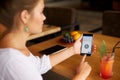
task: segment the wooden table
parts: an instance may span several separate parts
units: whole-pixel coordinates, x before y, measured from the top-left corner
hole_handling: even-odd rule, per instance
[[[61,31],[61,27],[49,25],[44,25],[43,27],[43,31],[41,33],[34,35],[32,35],[27,39],[30,40],[41,37],[51,34]]]
[[[105,41],[107,45],[107,49],[108,51],[112,51],[112,47],[119,41],[120,41],[120,38],[117,38],[103,35],[99,34],[94,34],[94,44],[96,44],[97,48],[97,52],[90,57],[88,57],[87,56],[86,61],[88,61],[92,68],[92,70],[88,78],[86,79],[89,80],[102,80],[100,76],[99,77],[100,58],[100,54],[99,54],[101,46],[103,40]],[[78,55],[75,55],[57,65],[52,68],[52,71],[54,71],[59,74],[64,76],[70,79],[72,79],[75,74],[75,72],[76,68],[81,60],[82,56]],[[66,46],[70,46],[73,44],[68,44],[62,43],[59,41],[61,37],[62,36],[58,37],[57,37],[53,39],[39,43],[29,47],[30,51],[35,55],[36,55],[40,56],[39,52],[38,54],[39,51],[52,46],[58,44]],[[108,80],[119,80],[120,78],[120,68],[119,70],[120,66],[120,49],[116,49],[115,52],[115,59],[113,71],[113,77],[110,79]]]

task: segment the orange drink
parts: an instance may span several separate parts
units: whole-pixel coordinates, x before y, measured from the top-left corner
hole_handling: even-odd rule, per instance
[[[103,56],[101,60],[100,67],[100,76],[105,79],[107,79],[111,77],[112,77],[113,73],[113,69],[112,71],[113,67],[114,58],[108,55],[107,56]]]

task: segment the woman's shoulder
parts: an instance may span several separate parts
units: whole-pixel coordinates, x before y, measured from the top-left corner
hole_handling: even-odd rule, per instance
[[[27,60],[20,52],[14,49],[10,48],[3,48],[1,49],[0,50],[0,64],[4,66],[5,65],[9,63],[12,64],[17,61],[20,61]]]
[[[0,60],[3,56],[4,60],[5,58],[9,58],[8,59],[13,57],[16,58],[13,56],[21,56],[20,50],[19,52],[18,50],[11,48],[0,48]]]
[[[14,53],[13,49],[12,51],[11,48],[0,48],[0,61],[8,60],[12,58],[14,56],[12,56]]]
[[[25,80],[33,80],[33,78],[37,80],[40,79],[38,80],[42,80],[41,76],[38,74],[37,75],[37,70],[34,66],[34,65],[30,63],[29,58],[24,56],[20,51],[14,49],[8,48],[4,49],[0,49],[0,73],[1,71],[0,76],[2,75],[3,78],[6,77],[7,74],[10,80],[11,79],[15,78],[15,80],[18,80],[20,76],[21,77],[22,75],[22,78],[20,79]],[[11,75],[11,74],[15,74],[16,75]],[[29,75],[33,75],[34,76],[29,76]]]

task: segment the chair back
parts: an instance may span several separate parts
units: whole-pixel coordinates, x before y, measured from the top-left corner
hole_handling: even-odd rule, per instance
[[[102,32],[103,34],[117,37],[120,37],[120,11],[104,11],[103,16],[102,30]]]
[[[58,26],[60,26],[62,30],[68,29],[69,30],[73,30],[75,25],[76,17],[76,13],[75,9],[71,8],[56,7],[45,7],[44,12],[44,13],[46,17],[45,24],[53,25]]]

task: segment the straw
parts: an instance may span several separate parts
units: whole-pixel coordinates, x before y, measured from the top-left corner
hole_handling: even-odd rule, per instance
[[[112,52],[111,56],[112,56],[116,55],[113,53],[115,53],[115,49],[120,48],[120,47],[117,47],[117,46],[120,42],[119,40],[114,46]]]

